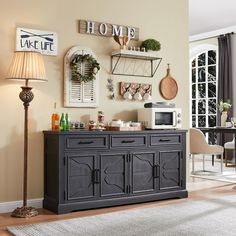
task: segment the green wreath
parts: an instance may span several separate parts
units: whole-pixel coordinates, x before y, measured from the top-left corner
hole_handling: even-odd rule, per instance
[[[97,74],[100,69],[100,65],[99,64],[93,56],[89,54],[83,54],[85,55],[80,54],[76,54],[72,59],[70,62],[71,74],[71,79],[74,80],[78,80],[81,82],[85,82],[85,83],[96,79],[95,75]],[[79,68],[79,64],[84,63],[87,62],[88,64],[89,69],[86,74],[81,74],[78,69]]]

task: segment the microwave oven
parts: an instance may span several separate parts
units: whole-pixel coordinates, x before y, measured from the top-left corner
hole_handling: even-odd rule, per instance
[[[138,109],[138,121],[141,122],[144,127],[148,129],[180,129],[181,127],[182,120],[181,113],[181,109],[179,108],[174,108],[167,107],[163,108],[146,108]]]

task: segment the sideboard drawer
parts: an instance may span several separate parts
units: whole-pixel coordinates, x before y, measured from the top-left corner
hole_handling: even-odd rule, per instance
[[[108,148],[108,137],[107,135],[101,136],[80,136],[76,135],[78,136],[70,136],[66,137],[66,149],[72,149],[89,148]]]
[[[150,144],[151,146],[162,145],[177,144],[181,144],[182,140],[182,138],[181,134],[175,135],[169,134],[165,134],[167,135],[151,135],[150,138]]]
[[[147,146],[147,139],[146,135],[111,135],[111,148],[120,147],[142,147]]]

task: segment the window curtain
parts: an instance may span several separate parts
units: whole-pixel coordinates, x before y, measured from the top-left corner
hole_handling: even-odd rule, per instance
[[[218,43],[219,49],[218,56],[219,54],[218,65],[218,105],[220,101],[221,100],[225,101],[230,100],[230,101],[232,105],[233,100],[233,96],[232,75],[232,66],[231,45],[231,37],[232,33],[230,33],[225,35],[220,35],[218,38]],[[223,145],[224,143],[232,140],[232,135],[228,134],[221,136],[219,140],[219,144]],[[228,116],[231,117],[233,116],[233,107],[231,107]],[[217,122],[220,127],[220,113],[218,113],[218,118]]]
[[[231,104],[233,100],[233,96],[232,75],[232,66],[231,45],[231,32],[230,34],[222,35],[218,37],[219,53],[219,57],[218,86],[218,105],[220,101],[220,100],[227,101],[225,100],[230,100]],[[232,110],[233,108],[231,108],[229,114],[230,118],[233,114]],[[219,121],[221,119],[218,119],[218,123]],[[218,125],[220,125],[219,122]]]

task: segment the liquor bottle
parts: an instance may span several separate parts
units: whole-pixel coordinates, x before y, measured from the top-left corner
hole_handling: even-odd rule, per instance
[[[55,113],[55,131],[60,131],[60,117],[58,113]]]
[[[53,113],[51,117],[51,127],[52,131],[55,131],[55,113]]]
[[[68,115],[68,113],[66,113],[65,118],[65,130],[68,131],[70,130],[70,123]]]
[[[60,126],[59,124],[60,120],[60,116],[59,115],[56,111],[56,101],[54,104],[54,111],[51,118],[52,130],[54,131],[58,131],[60,130]]]
[[[65,131],[66,129],[66,122],[65,118],[64,113],[62,113],[60,121],[60,129],[61,131]]]

